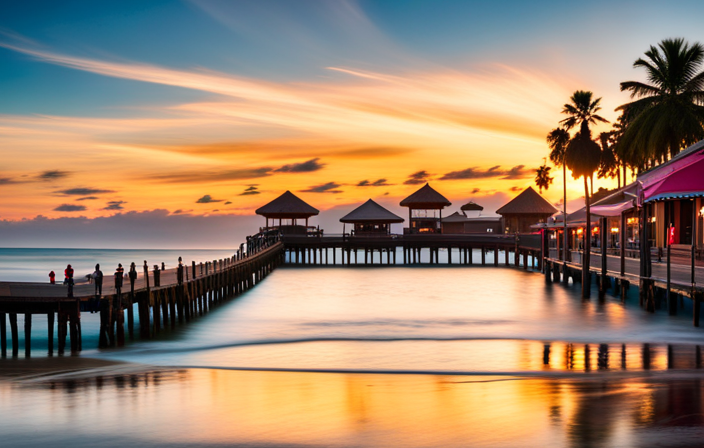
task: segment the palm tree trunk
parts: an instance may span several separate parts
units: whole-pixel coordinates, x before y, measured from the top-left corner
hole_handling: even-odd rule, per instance
[[[563,231],[563,260],[565,263],[569,261],[568,256],[568,236],[567,223],[566,202],[567,198],[566,191],[566,164],[563,157],[563,222],[564,226]],[[567,278],[566,273],[567,273],[566,263],[564,272],[565,276],[565,280]]]
[[[620,170],[617,166],[616,175],[617,173],[618,185],[618,189],[622,188],[621,187],[621,177]]]
[[[590,298],[590,260],[591,238],[591,224],[589,190],[586,176],[584,176],[585,197],[586,211],[586,218],[583,255],[582,260],[582,298]]]
[[[594,190],[593,181],[593,175],[591,175],[590,178],[590,190],[593,195]]]

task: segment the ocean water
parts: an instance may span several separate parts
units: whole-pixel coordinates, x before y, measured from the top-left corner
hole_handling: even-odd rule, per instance
[[[5,360],[0,367],[15,373],[0,383],[0,430],[9,446],[34,446],[48,442],[76,446],[206,446],[290,447],[313,446],[495,447],[594,446],[700,446],[704,431],[704,381],[699,343],[704,345],[704,329],[691,326],[691,308],[685,300],[675,316],[668,316],[664,309],[650,315],[638,306],[635,287],[624,303],[613,295],[598,301],[596,289],[588,302],[579,298],[580,285],[547,284],[539,273],[504,267],[280,267],[253,289],[189,323],[149,341],[133,340],[121,349],[97,350],[97,315],[83,315],[84,351],[78,360],[96,359],[100,366],[79,373],[71,370],[71,358],[42,359],[38,349],[32,360]],[[41,346],[44,327],[35,318],[33,347]],[[51,374],[33,368],[37,364],[57,367]]]
[[[144,249],[52,249],[30,248],[0,248],[0,281],[25,282],[49,282],[49,271],[55,271],[57,282],[63,280],[63,273],[68,263],[74,268],[76,280],[80,279],[93,272],[95,265],[99,263],[104,273],[112,272],[120,262],[124,267],[128,267],[132,261],[138,266],[142,266],[146,259],[150,268],[155,264],[165,263],[166,268],[172,268],[178,265],[178,256],[182,257],[185,263],[205,261],[210,261],[223,258],[232,257],[237,249],[209,250],[166,250]]]

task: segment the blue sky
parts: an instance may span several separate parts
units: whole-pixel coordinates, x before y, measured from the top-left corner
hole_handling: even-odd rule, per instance
[[[333,217],[372,197],[393,208],[412,191],[406,181],[422,170],[432,184],[457,204],[472,199],[493,211],[532,182],[533,171],[547,154],[544,136],[561,120],[560,110],[573,91],[584,88],[603,98],[603,115],[613,121],[616,107],[629,99],[619,91],[619,81],[645,79],[631,65],[648,47],[667,37],[701,38],[702,2],[638,2],[308,1],[6,1],[0,4],[0,149],[4,162],[0,169],[0,220],[78,218],[107,218],[117,214],[154,212],[164,221],[174,214],[243,217],[289,188]],[[77,189],[102,191],[93,200],[61,193]],[[582,185],[569,179],[570,199],[578,204]],[[448,181],[447,172],[473,173],[465,179]],[[545,196],[554,203],[560,199],[559,188],[551,188]],[[311,171],[281,171],[284,166],[314,166]],[[612,187],[613,181],[598,181],[597,186]],[[206,195],[217,201],[196,202]],[[377,187],[360,187],[380,179]],[[562,182],[561,173],[556,173],[555,186]]]

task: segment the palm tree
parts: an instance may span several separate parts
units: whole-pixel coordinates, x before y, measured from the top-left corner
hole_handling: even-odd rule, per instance
[[[587,179],[592,177],[599,166],[601,158],[601,149],[597,143],[592,140],[589,125],[598,122],[609,122],[596,114],[600,109],[599,105],[601,98],[592,100],[593,93],[589,91],[576,91],[571,98],[572,104],[565,104],[562,112],[569,117],[561,121],[568,129],[580,124],[580,129],[570,141],[565,154],[565,163],[572,172],[573,178],[583,177],[584,181],[586,212],[586,226],[584,254],[582,258],[582,297],[587,299],[590,295],[590,277],[589,273],[591,241],[591,220],[589,187]]]
[[[547,166],[545,161],[544,164],[534,171],[536,171],[535,183],[539,187],[539,191],[541,194],[543,189],[548,190],[550,185],[553,181],[553,177],[550,176],[551,167]]]
[[[632,65],[637,68],[644,68],[650,84],[634,81],[627,81],[620,84],[621,91],[630,91],[632,99],[637,99],[621,106],[616,110],[623,110],[634,117],[624,135],[622,141],[626,153],[636,154],[640,151],[649,162],[665,161],[668,156],[673,157],[684,147],[688,146],[704,138],[704,72],[697,73],[704,61],[704,46],[697,42],[691,45],[681,38],[663,40],[657,47],[651,46],[645,53],[646,59],[639,58]]]
[[[598,178],[611,178],[618,177],[618,188],[621,189],[621,179],[619,162],[613,148],[613,132],[602,132],[599,137],[601,148],[601,158],[599,167],[597,173]]]
[[[590,91],[582,91],[575,91],[570,99],[571,103],[564,104],[562,113],[569,116],[561,121],[560,121],[568,131],[579,124],[582,131],[590,125],[599,122],[609,123],[607,120],[596,114],[601,108],[599,105],[601,98],[592,100],[593,93]]]
[[[568,241],[567,222],[566,218],[567,214],[566,209],[567,198],[566,191],[566,175],[565,152],[570,140],[570,135],[568,131],[563,128],[554,128],[547,136],[547,141],[551,151],[549,157],[551,161],[555,166],[563,168],[563,222],[564,226],[563,231],[563,260],[568,262]]]

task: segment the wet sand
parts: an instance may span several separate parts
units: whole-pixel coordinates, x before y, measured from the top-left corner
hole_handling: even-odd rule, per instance
[[[607,447],[700,446],[704,431],[704,374],[700,371],[644,372],[622,375],[577,374],[569,378],[551,377],[330,373],[255,371],[181,368],[158,368],[137,364],[108,362],[86,358],[2,361],[0,388],[0,430],[7,446],[35,446],[50,443],[60,446],[122,446],[133,443],[139,446],[352,447],[458,447],[475,446],[498,447]]]

